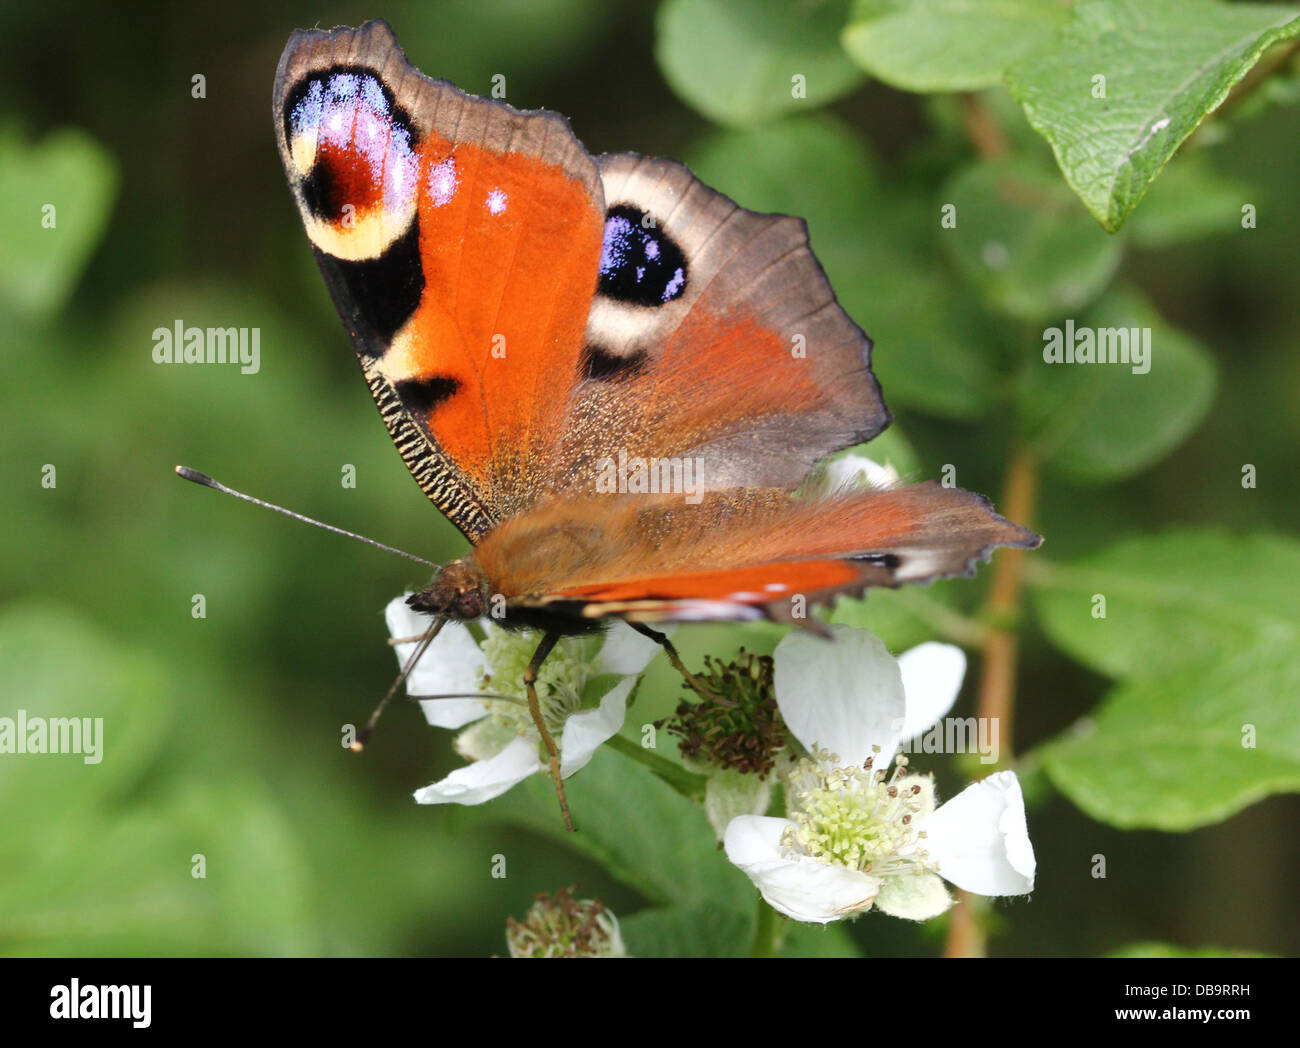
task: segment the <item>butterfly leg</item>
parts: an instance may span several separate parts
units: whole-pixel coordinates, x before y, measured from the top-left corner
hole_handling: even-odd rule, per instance
[[[637,632],[650,639],[662,647],[671,664],[685,679],[692,689],[702,696],[709,694],[704,686],[684,665],[677,650],[666,634],[656,630],[642,623],[627,621],[628,625]]]
[[[560,638],[561,634],[548,631],[544,635],[524,673],[524,683],[527,695],[530,713],[548,752],[550,768],[565,825],[570,832],[576,831],[569,813],[562,777],[558,748],[543,718],[535,687],[538,674],[541,666]]]

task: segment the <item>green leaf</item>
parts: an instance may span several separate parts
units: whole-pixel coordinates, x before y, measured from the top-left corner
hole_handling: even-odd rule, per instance
[[[1068,654],[1105,675],[1122,677],[1169,673],[1182,666],[1190,654],[1216,654],[1221,658],[1264,642],[1289,643],[1300,649],[1300,542],[1277,534],[1235,535],[1213,529],[1183,529],[1127,540],[1097,554],[1066,564],[1054,563],[1031,574],[1037,612],[1048,637]],[[1104,618],[1093,617],[1097,594],[1105,598]]]
[[[21,955],[217,953],[313,953],[303,859],[281,817],[256,781],[165,783],[165,788],[143,791],[141,781],[153,781],[177,697],[155,659],[127,651],[72,610],[41,602],[10,604],[0,616],[0,678],[7,687],[0,717],[48,724],[54,718],[100,721],[91,753],[0,753],[0,866],[13,874],[0,881],[0,950]],[[196,853],[205,856],[207,877],[191,876]]]
[[[1244,184],[1213,169],[1204,151],[1197,151],[1183,156],[1168,166],[1145,200],[1141,209],[1135,212],[1126,230],[1131,243],[1144,248],[1159,249],[1182,244],[1213,235],[1242,230],[1242,207],[1254,197]]]
[[[780,958],[857,958],[865,955],[849,933],[845,925],[840,922],[824,925],[789,922],[789,930],[776,955]]]
[[[308,955],[321,950],[309,929],[313,926],[307,866],[285,822],[257,781],[171,783],[163,798],[83,819],[74,810],[66,820],[40,827],[25,837],[22,859],[5,866],[22,874],[6,878],[0,889],[0,949],[10,955],[41,956],[212,954]],[[195,877],[196,855],[203,856],[202,877]]]
[[[43,318],[60,309],[72,291],[106,227],[117,184],[117,170],[112,156],[90,136],[76,128],[52,131],[39,145],[27,146],[14,129],[0,130],[0,225],[6,232],[0,240],[0,307],[11,308],[29,318]]]
[[[807,220],[814,250],[821,256],[848,252],[855,241],[866,238],[861,228],[844,230],[845,223],[855,226],[882,218],[889,210],[880,206],[880,194],[885,191],[875,162],[864,142],[841,121],[825,113],[787,119],[757,129],[742,131],[716,130],[702,139],[688,154],[689,165],[702,180],[732,197],[740,205],[754,211],[793,214]]]
[[[972,643],[977,626],[954,609],[954,605],[963,592],[962,580],[941,580],[924,587],[907,587],[896,590],[877,589],[861,598],[842,597],[835,605],[829,621],[868,630],[881,638],[889,650],[896,655],[915,645],[938,638],[962,643]]]
[[[1121,259],[1122,243],[1100,232],[1074,196],[1053,173],[1015,158],[976,163],[955,176],[942,191],[942,202],[954,206],[955,227],[940,229],[940,240],[963,273],[979,288],[993,307],[1014,317],[1035,321],[1061,315],[1086,306],[1102,292],[1111,279]]]
[[[744,913],[750,906],[751,892],[748,880],[726,860],[700,807],[682,797],[642,766],[624,758],[603,746],[588,766],[565,782],[566,794],[577,833],[567,833],[563,827],[553,786],[549,778],[538,774],[492,803],[492,814],[541,832],[597,860],[616,878],[658,904],[672,903],[690,908],[719,907]]]
[[[1103,956],[1110,958],[1156,958],[1161,959],[1190,958],[1267,957],[1271,955],[1254,951],[1212,946],[1184,947],[1173,944],[1146,941],[1129,944],[1109,952]]]
[[[0,615],[0,678],[6,685],[0,716],[16,722],[20,716],[46,724],[54,718],[77,720],[80,733],[89,719],[92,735],[82,737],[83,753],[7,753],[0,756],[0,821],[8,831],[0,837],[0,865],[21,861],[9,849],[27,850],[26,838],[45,819],[47,808],[27,803],[29,798],[42,797],[86,812],[129,791],[147,769],[157,753],[173,712],[173,693],[167,689],[164,674],[155,661],[123,650],[71,609],[34,601],[8,605]],[[98,741],[93,748],[86,744],[91,736]]]
[[[954,287],[955,281],[940,279],[935,265],[902,263],[892,269],[882,260],[879,268],[863,269],[855,281],[845,284],[840,299],[853,316],[866,316],[875,345],[873,367],[891,407],[906,406],[943,418],[973,422],[986,417],[1002,399],[1003,382],[994,364],[1001,349],[996,344],[999,334],[989,316],[963,288]]]
[[[1042,48],[1007,70],[1008,83],[1034,128],[1050,142],[1067,181],[1106,230],[1118,231],[1175,150],[1222,101],[1271,44],[1300,35],[1300,9],[1289,6],[1209,0],[1083,0],[1072,7],[1067,25],[1051,47]]]
[[[1137,473],[1163,458],[1189,435],[1211,407],[1217,382],[1213,358],[1196,342],[1169,326],[1133,292],[1119,290],[1108,293],[1087,314],[1044,330],[1042,351],[1026,368],[1020,387],[1020,425],[1038,455],[1057,473],[1077,483],[1106,483]],[[1131,362],[1096,362],[1096,357],[1118,353],[1127,343]],[[1045,359],[1049,351],[1073,347],[1076,359]],[[1092,346],[1093,363],[1079,362],[1076,354],[1086,349],[1085,338]],[[1133,353],[1139,343],[1147,349]]]
[[[940,92],[974,90],[999,83],[1007,66],[1047,45],[1064,21],[1067,9],[1057,0],[858,0],[843,34],[844,48],[869,74],[894,87],[914,92]]]
[[[788,112],[824,104],[849,92],[865,78],[840,48],[839,33],[848,16],[849,0],[808,0],[794,5],[782,0],[665,0],[658,11],[655,50],[657,61],[668,84],[687,103],[717,123],[735,126],[753,125]]]
[[[1044,748],[1042,760],[1055,785],[1093,818],[1117,827],[1184,831],[1221,821],[1252,803],[1277,792],[1300,792],[1300,719],[1295,716],[1296,695],[1300,695],[1300,667],[1296,638],[1271,638],[1224,658],[1221,648],[1198,651],[1166,645],[1165,656],[1177,650],[1183,664],[1166,674],[1133,679],[1113,690],[1095,718],[1077,727],[1068,738]]]
[[[750,952],[754,928],[753,904],[746,911],[736,911],[714,907],[699,909],[675,907],[644,910],[620,922],[624,940],[630,955],[637,957],[746,957]],[[784,937],[777,952],[779,958],[856,958],[864,955],[842,923],[828,925],[804,924],[779,918],[783,925]]]
[[[666,907],[642,911],[620,922],[621,931],[628,953],[634,957],[677,958],[741,957],[748,956],[753,930],[752,906],[748,912],[712,907],[696,909],[681,907]]]
[[[838,121],[825,115],[783,122],[751,132],[717,132],[691,152],[691,166],[701,178],[751,210],[795,214],[807,220],[812,245],[844,308],[874,340],[873,365],[891,406],[907,404],[938,415],[967,419],[982,417],[998,400],[1001,381],[993,365],[996,332],[972,295],[940,279],[931,230],[940,218],[929,197],[883,185],[862,142]]]

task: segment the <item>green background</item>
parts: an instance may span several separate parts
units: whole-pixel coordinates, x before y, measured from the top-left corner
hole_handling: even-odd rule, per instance
[[[96,15],[47,4],[7,5],[0,17],[0,203],[7,243],[0,251],[0,528],[0,710],[106,717],[106,759],[92,768],[71,757],[0,757],[0,951],[13,954],[487,954],[504,952],[503,925],[538,893],[574,884],[628,918],[673,882],[674,843],[649,837],[637,858],[654,876],[616,878],[547,830],[519,798],[475,810],[417,807],[409,794],[457,765],[447,733],[428,728],[411,703],[392,709],[362,757],[339,746],[341,725],[363,721],[395,672],[380,611],[393,595],[426,581],[412,565],[179,482],[170,471],[182,462],[268,499],[438,560],[460,554],[464,541],[426,501],[389,445],[308,249],[275,153],[269,101],[276,60],[292,28],[387,18],[414,65],[479,94],[502,72],[511,104],[563,111],[590,152],[628,150],[681,158],[743,205],[801,212],[845,306],[877,342],[876,367],[907,443],[893,453],[918,478],[957,463],[960,485],[998,497],[1014,431],[1052,445],[1034,525],[1046,538],[1024,638],[1015,745],[1025,752],[1065,732],[1108,692],[1112,722],[1139,708],[1183,760],[1171,791],[1223,799],[1126,819],[1115,797],[1141,810],[1152,780],[1108,782],[1095,769],[1141,769],[1149,751],[1049,749],[1025,772],[1039,881],[1033,897],[993,907],[993,954],[1096,955],[1145,941],[1293,954],[1300,949],[1298,798],[1237,782],[1255,773],[1182,742],[1183,696],[1208,687],[1225,696],[1268,663],[1275,720],[1294,725],[1296,649],[1284,630],[1272,654],[1254,648],[1253,603],[1294,604],[1294,538],[1241,551],[1239,536],[1300,531],[1295,449],[1300,440],[1300,212],[1296,208],[1300,109],[1287,94],[1237,111],[1193,157],[1177,156],[1117,240],[1087,215],[1009,93],[995,85],[982,98],[1012,144],[1007,171],[976,166],[955,96],[909,94],[866,76],[817,27],[786,42],[810,84],[807,102],[768,89],[760,35],[722,84],[699,83],[718,12],[645,2],[391,2],[381,8],[353,4],[143,5]],[[1168,438],[1127,461],[1149,414],[1137,376],[1112,388],[1038,364],[1042,328],[1082,301],[1077,317],[1151,313],[1177,332],[1156,349],[1184,362],[1160,412]],[[1166,572],[1181,595],[1149,629],[1093,643],[1086,602],[1103,574],[1110,592],[1151,593],[1152,554],[1114,547],[1188,526],[1217,528],[1219,546],[1198,532]],[[262,371],[154,365],[151,331],[175,323],[261,328]],[[866,954],[932,954],[943,922],[921,927],[869,914],[847,932]],[[635,782],[603,755],[574,801],[579,826],[615,819],[613,792],[636,820]],[[964,224],[1014,238],[1011,266],[991,274],[974,236],[942,238],[938,208],[952,200]],[[773,638],[705,625],[679,632],[688,662]],[[656,664],[626,730],[668,712],[677,700],[671,676]],[[888,601],[882,596],[883,633],[895,648],[929,637]],[[957,608],[976,608],[989,578],[988,574],[927,591]],[[1226,588],[1235,590],[1191,631],[1180,611]],[[1034,214],[1009,214],[998,185],[1028,185]],[[979,768],[937,765],[946,795]],[[674,950],[647,922],[632,951]],[[1155,661],[1186,689],[1128,673]],[[1258,205],[1258,228],[1243,232],[1236,218],[1241,200]],[[1294,746],[1271,788],[1296,789]],[[973,713],[975,662],[956,713]],[[40,229],[40,205],[57,203],[57,229]],[[1241,488],[1242,463],[1258,467],[1257,488]],[[1093,855],[1107,856],[1107,878],[1091,877]],[[207,878],[189,875],[196,853],[206,855]],[[191,617],[192,595],[206,597],[206,619]],[[206,98],[191,98],[192,75],[206,77]],[[343,465],[356,466],[356,489],[340,485]],[[491,877],[494,855],[506,855],[508,876]],[[46,463],[57,467],[57,487],[40,485]]]

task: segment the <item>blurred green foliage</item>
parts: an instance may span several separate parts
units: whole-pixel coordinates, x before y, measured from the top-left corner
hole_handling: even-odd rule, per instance
[[[743,952],[752,930],[752,889],[717,850],[703,815],[644,770],[605,749],[570,786],[580,835],[565,837],[541,780],[480,809],[418,808],[409,795],[460,762],[412,704],[395,708],[361,758],[340,747],[340,726],[364,718],[394,672],[380,611],[392,595],[425,579],[403,562],[176,482],[178,461],[291,507],[439,560],[464,545],[410,481],[370,404],[282,183],[267,106],[276,58],[291,28],[388,18],[414,64],[481,94],[503,73],[512,104],[564,111],[588,148],[678,156],[745,207],[801,214],[843,305],[876,341],[875,363],[897,426],[868,450],[917,480],[953,466],[961,486],[998,496],[1013,448],[1043,467],[1035,521],[1048,543],[1030,558],[1016,730],[1039,869],[1036,895],[1001,910],[995,953],[1077,954],[1300,949],[1294,834],[1300,776],[1295,448],[1300,441],[1300,215],[1294,207],[1299,127],[1293,46],[1300,11],[1286,5],[1107,1],[1003,3],[987,16],[943,0],[832,2],[396,0],[381,11],[348,4],[230,10],[217,27],[202,10],[156,5],[70,27],[39,5],[9,6],[0,17],[6,101],[0,107],[0,381],[2,385],[0,711],[104,717],[106,759],[0,756],[0,950],[13,954],[444,954],[504,952],[504,917],[522,914],[534,893],[574,883],[612,905],[634,954]],[[835,618],[876,629],[893,649],[972,628],[988,585],[982,576],[840,604]],[[1153,368],[1044,366],[1043,330],[1065,322],[1152,328]],[[261,329],[262,370],[154,365],[151,331],[176,323]],[[790,956],[934,953],[934,931],[871,915],[849,927],[791,929],[782,948]],[[700,625],[678,631],[685,660],[773,647],[781,629]],[[672,711],[679,682],[658,659],[642,684],[625,733]],[[935,769],[950,795],[970,770],[953,763]],[[1243,76],[1252,90],[1203,121]],[[974,670],[956,713],[973,712]],[[1108,858],[1106,879],[1089,875],[1094,855]]]

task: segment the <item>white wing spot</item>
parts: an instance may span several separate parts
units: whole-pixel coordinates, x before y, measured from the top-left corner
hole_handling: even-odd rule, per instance
[[[431,201],[434,207],[443,207],[453,199],[459,185],[454,158],[449,156],[431,169],[428,176],[428,185]]]

